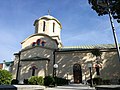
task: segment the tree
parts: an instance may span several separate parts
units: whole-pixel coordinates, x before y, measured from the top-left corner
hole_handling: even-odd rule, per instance
[[[5,70],[0,70],[0,85],[6,85],[11,84],[12,76],[12,75],[9,71]]]
[[[100,56],[101,56],[102,53],[101,52],[99,49],[95,48],[95,49],[91,51],[92,54],[97,57]]]
[[[92,9],[96,11],[97,12],[99,16],[108,14],[109,16],[110,21],[111,25],[114,38],[115,44],[117,51],[119,62],[120,60],[120,51],[118,42],[116,33],[114,25],[113,18],[116,19],[117,19],[118,22],[120,22],[120,8],[119,10],[120,6],[120,0],[88,0],[89,4],[93,5],[92,6]]]
[[[109,8],[114,19],[117,19],[117,22],[120,23],[120,0],[88,0],[88,1],[91,6],[91,8],[97,12],[99,16],[100,16],[108,14],[108,8]]]
[[[92,56],[96,56],[96,63],[95,67],[96,71],[96,75],[100,75],[100,67],[99,66],[101,62],[101,57],[102,51],[101,53],[100,49],[95,48],[95,49],[90,52],[94,55]],[[98,56],[100,60],[97,59]]]

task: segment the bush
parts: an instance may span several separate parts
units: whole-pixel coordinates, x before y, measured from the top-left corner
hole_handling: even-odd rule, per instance
[[[118,79],[118,83],[120,86],[120,79]]]
[[[108,79],[104,79],[103,82],[104,85],[110,85],[110,80]]]
[[[58,86],[67,85],[69,81],[70,80],[63,79],[65,78],[56,77],[55,79],[56,83]]]
[[[98,77],[94,78],[93,79],[93,84],[97,85],[101,85],[102,83],[102,78]]]
[[[34,85],[43,85],[44,81],[43,77],[41,76],[37,77],[39,76],[33,76],[28,79],[28,83]]]
[[[18,84],[19,81],[15,79],[14,78],[11,82],[11,84]]]
[[[28,84],[28,79],[24,79],[23,83],[24,81],[24,84]]]
[[[51,76],[46,76],[44,79],[44,85],[47,86],[54,85],[55,83],[55,79]]]
[[[0,70],[0,85],[6,85],[11,84],[12,76],[12,75],[9,71],[5,70]]]

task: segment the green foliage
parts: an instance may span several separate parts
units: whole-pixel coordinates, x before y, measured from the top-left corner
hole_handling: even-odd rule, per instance
[[[91,4],[91,8],[97,12],[99,16],[108,14],[108,8],[105,7],[109,7],[111,11],[112,15],[115,20],[116,18],[119,23],[120,21],[120,8],[119,10],[120,6],[120,0],[88,0],[89,4]],[[109,6],[108,4],[109,2]],[[98,3],[99,2],[101,3]],[[100,4],[101,4],[101,5],[100,6]]]
[[[55,79],[51,76],[46,76],[44,79],[44,85],[47,86],[54,85],[55,83]]]
[[[28,79],[28,83],[34,85],[43,85],[44,81],[43,77],[41,76],[37,77],[39,76],[33,76]]]
[[[55,80],[56,80],[56,84],[59,86],[66,85],[68,84],[69,80],[63,79],[65,78],[56,77]]]
[[[101,85],[102,83],[102,78],[98,77],[94,78],[93,79],[93,84],[96,85]]]
[[[0,85],[6,85],[11,84],[12,76],[12,75],[9,71],[5,70],[0,70]]]
[[[99,49],[95,49],[91,51],[92,54],[97,57],[97,56],[101,56],[102,53],[101,52]]]
[[[11,84],[18,84],[19,81],[15,79],[14,78],[11,82]]]
[[[93,84],[96,85],[110,85],[111,83],[109,79],[103,79],[99,77],[95,77],[97,78],[93,78]]]
[[[108,79],[103,79],[103,84],[106,85],[110,85],[110,80]]]
[[[24,79],[23,83],[24,81],[24,84],[28,84],[28,79]]]

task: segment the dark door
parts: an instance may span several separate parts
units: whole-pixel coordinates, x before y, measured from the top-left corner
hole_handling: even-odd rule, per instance
[[[82,74],[81,65],[79,64],[74,64],[73,69],[73,71],[74,83],[82,83]]]

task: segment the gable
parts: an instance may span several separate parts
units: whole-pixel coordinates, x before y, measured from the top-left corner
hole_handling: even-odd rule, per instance
[[[26,39],[21,43],[22,45],[22,49],[29,47],[40,46],[46,47],[49,48],[54,48],[52,49],[56,48],[55,49],[57,48],[57,42],[49,36],[45,34],[35,34],[31,36]]]

